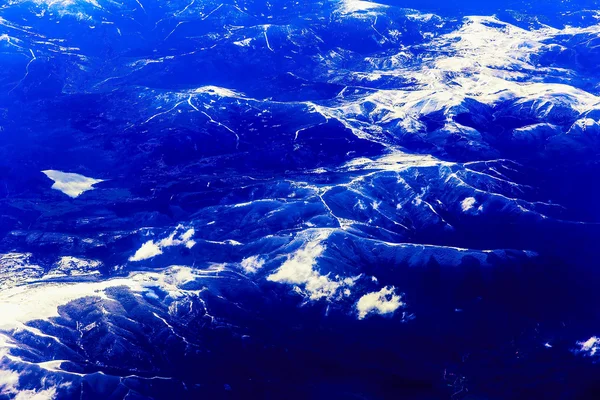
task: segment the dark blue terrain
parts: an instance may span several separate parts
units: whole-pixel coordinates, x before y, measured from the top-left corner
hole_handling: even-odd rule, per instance
[[[0,399],[342,399],[563,400],[600,398],[600,205],[600,3],[596,1],[522,0],[490,1],[390,0],[380,4],[357,0],[306,1],[200,0],[1,0],[0,5]]]

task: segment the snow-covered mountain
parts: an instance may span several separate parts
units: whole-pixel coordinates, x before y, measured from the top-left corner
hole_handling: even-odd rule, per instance
[[[600,236],[599,186],[600,160],[600,7],[596,1],[495,1],[489,2],[391,1],[381,4],[358,0],[296,1],[191,0],[5,0],[0,8],[0,399],[334,398],[339,399],[597,399],[600,322],[596,247]]]

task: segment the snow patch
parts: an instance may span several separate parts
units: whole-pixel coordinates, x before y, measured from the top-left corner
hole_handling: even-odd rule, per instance
[[[32,256],[32,253],[8,253],[4,254],[0,254],[0,291],[16,285],[25,283],[31,280],[39,279],[44,274],[44,269],[40,266],[31,262],[30,260]]]
[[[197,88],[192,92],[198,94],[205,94],[214,95],[222,97],[232,97],[237,98],[243,96],[241,93],[228,89],[215,86],[210,85]]]
[[[339,11],[343,14],[350,14],[358,12],[370,11],[376,9],[387,8],[387,6],[380,4],[372,2],[359,0],[341,0]]]
[[[252,40],[252,38],[247,38],[242,40],[233,42],[233,44],[234,44],[241,47],[248,47],[250,44]]]
[[[29,1],[39,5],[43,4],[49,7],[53,6],[58,7],[64,7],[71,6],[79,2],[94,6],[94,7],[101,8],[100,4],[95,0],[24,0],[21,2]]]
[[[85,259],[69,256],[62,256],[52,269],[45,276],[45,278],[52,278],[66,276],[80,276],[85,275],[100,274],[99,269],[102,265],[101,261]]]

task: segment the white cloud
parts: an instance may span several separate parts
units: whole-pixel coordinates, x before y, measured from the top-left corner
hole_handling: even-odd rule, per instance
[[[583,342],[576,342],[579,348],[575,350],[575,353],[584,353],[585,356],[594,356],[600,349],[600,338],[594,336]]]
[[[465,198],[461,203],[461,207],[464,212],[468,211],[468,210],[472,209],[476,202],[475,198],[471,197],[467,197],[469,198]]]
[[[138,261],[148,259],[160,254],[162,254],[162,250],[157,244],[150,240],[143,244],[136,252],[133,256],[129,258],[129,261]]]
[[[334,280],[327,275],[322,275],[314,269],[317,263],[317,259],[324,253],[325,247],[322,242],[329,236],[330,231],[325,231],[317,234],[312,241],[308,241],[304,246],[289,256],[277,271],[267,277],[267,280],[281,283],[294,284],[299,290],[302,287],[311,300],[317,300],[323,298],[331,299],[337,293],[339,288],[353,286],[356,279],[356,277],[341,278],[336,276]]]
[[[38,391],[32,390],[27,390],[18,392],[14,400],[51,400],[56,398],[56,388],[52,387],[47,389]]]
[[[369,313],[374,312],[381,314],[388,314],[393,312],[404,305],[399,295],[395,294],[395,287],[386,287],[377,292],[373,292],[363,295],[356,304],[356,308],[358,312],[358,318],[361,319],[365,318]]]
[[[178,225],[174,231],[168,237],[156,242],[150,240],[146,242],[138,249],[134,255],[129,258],[129,261],[139,261],[148,259],[156,256],[162,254],[162,248],[183,245],[189,248],[193,247],[196,243],[191,239],[196,231],[192,227],[179,235],[180,230],[184,229],[183,225]]]
[[[51,400],[56,398],[56,388],[54,387],[37,391],[35,390],[18,390],[19,380],[20,375],[17,372],[9,370],[0,370],[0,395],[7,395],[16,400]]]
[[[253,256],[246,258],[241,261],[241,267],[248,273],[254,273],[256,272],[264,266],[265,260],[259,256]]]
[[[198,277],[194,271],[188,267],[180,266],[172,266],[172,272],[171,276],[172,278],[171,282],[179,286],[189,282],[195,281]]]
[[[93,189],[93,185],[97,183],[103,182],[103,180],[86,177],[82,175],[73,173],[69,173],[53,170],[46,170],[41,172],[55,182],[52,186],[53,189],[58,190],[73,198],[77,197],[86,191]]]
[[[13,371],[7,370],[0,370],[0,394],[5,394],[14,393],[18,384],[19,380],[19,374]]]

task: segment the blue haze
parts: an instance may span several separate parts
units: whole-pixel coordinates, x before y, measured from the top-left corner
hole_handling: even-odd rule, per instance
[[[0,400],[9,399],[487,399],[600,399],[600,307],[598,245],[600,238],[600,8],[597,1],[465,1],[414,0],[371,3],[362,1],[142,0],[0,0]]]

